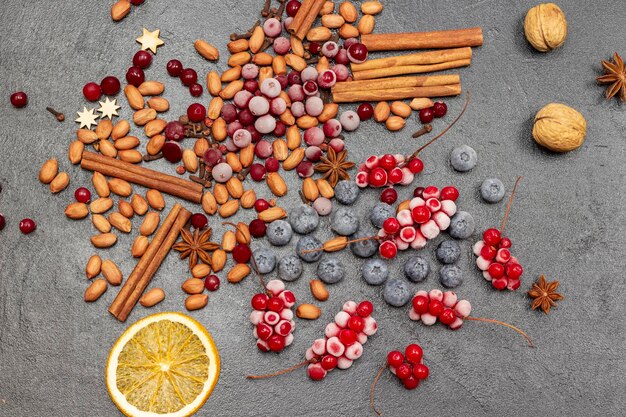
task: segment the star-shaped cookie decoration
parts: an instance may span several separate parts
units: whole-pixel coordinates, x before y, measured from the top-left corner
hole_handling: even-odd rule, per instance
[[[77,112],[79,117],[74,121],[80,124],[80,128],[84,127],[91,130],[91,125],[97,125],[96,121],[99,115],[95,114],[95,109],[88,110],[85,106],[82,112]]]
[[[143,28],[143,35],[135,40],[141,44],[141,50],[151,50],[155,55],[157,52],[157,47],[163,45],[164,41],[159,38],[160,34],[160,28],[152,32],[149,31],[145,28]]]
[[[112,120],[113,116],[119,116],[117,110],[122,107],[116,104],[116,99],[111,100],[106,96],[104,102],[99,102],[100,106],[97,111],[101,113],[100,118],[105,119],[103,118],[108,118]]]

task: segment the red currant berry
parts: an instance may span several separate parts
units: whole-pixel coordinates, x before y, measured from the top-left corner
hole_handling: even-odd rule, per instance
[[[121,85],[120,87],[120,82],[118,78],[113,76],[108,76],[103,78],[100,84],[100,88],[105,95],[112,96],[116,95],[120,91]]]
[[[238,263],[246,263],[251,259],[252,253],[249,246],[245,244],[238,244],[233,248],[232,253],[233,259]]]
[[[488,272],[492,279],[497,279],[503,277],[505,272],[504,267],[502,264],[495,262],[491,264],[490,264],[488,268]]]
[[[494,228],[491,228],[486,230],[483,234],[483,240],[486,244],[491,246],[495,246],[499,243],[501,238],[501,234],[499,230]]]
[[[220,278],[215,275],[210,275],[206,277],[205,282],[205,287],[208,291],[212,292],[218,290],[220,285]]]
[[[499,248],[509,248],[512,246],[512,242],[509,238],[503,237],[500,242],[499,244]]]
[[[198,76],[195,70],[191,68],[184,68],[180,74],[180,78],[182,82],[185,86],[190,86],[193,84],[197,83]]]
[[[401,182],[404,176],[404,175],[401,168],[396,167],[391,169],[388,173],[388,180],[393,184],[397,184]]]
[[[423,171],[424,167],[423,161],[418,158],[414,158],[409,161],[408,166],[408,167],[412,174],[417,174]]]
[[[400,224],[398,220],[394,217],[389,217],[391,218],[386,219],[383,224],[383,228],[386,233],[392,235],[397,233],[400,229]]]
[[[457,188],[453,186],[445,186],[441,191],[441,196],[440,196],[442,200],[450,200],[455,201],[457,200],[459,196],[459,192]]]
[[[189,86],[189,88],[190,94],[194,97],[198,97],[202,95],[203,91],[203,86],[197,83],[196,83]]]
[[[126,77],[127,82],[132,85],[136,87],[142,84],[145,80],[145,76],[144,71],[140,68],[136,66],[132,66],[127,70]]]
[[[413,376],[410,376],[403,380],[402,379],[403,386],[408,390],[412,390],[416,389],[419,385],[419,380]]]
[[[417,187],[414,189],[413,196],[416,197],[422,198],[425,188],[423,187]]]
[[[431,216],[431,213],[427,206],[423,205],[424,206],[417,206],[413,208],[412,213],[412,217],[415,222],[419,224],[423,224],[429,221]]]
[[[437,317],[443,312],[444,308],[444,306],[442,302],[434,299],[429,300],[428,310],[429,314],[433,315],[433,316]]]
[[[327,372],[326,371],[321,365],[310,365],[307,369],[307,374],[311,380],[318,381],[323,380],[325,377]]]
[[[411,344],[406,347],[405,352],[406,360],[411,363],[414,364],[418,364],[421,362],[423,355],[423,351],[421,347],[417,344]]]
[[[411,365],[407,363],[403,363],[396,367],[396,375],[399,379],[404,380],[411,376],[413,370]]]
[[[507,279],[503,277],[500,277],[502,278],[492,280],[491,282],[493,287],[498,290],[504,290],[507,286]]]
[[[485,244],[481,250],[480,252],[480,256],[485,259],[487,260],[491,260],[495,257],[497,253],[496,249],[492,246],[487,245]]]
[[[283,350],[285,346],[285,338],[279,335],[273,335],[268,339],[267,343],[270,349],[271,350],[275,352],[279,352]]]
[[[83,94],[85,98],[89,101],[96,101],[101,98],[102,92],[101,87],[96,83],[94,82],[88,82],[83,88]]]
[[[262,322],[257,324],[256,329],[257,335],[259,339],[267,341],[271,336],[273,332],[273,329],[267,324]]]
[[[372,313],[374,309],[373,304],[369,301],[363,301],[357,306],[356,313],[361,317],[369,317]]]
[[[456,316],[454,311],[449,308],[444,309],[444,310],[439,317],[440,322],[445,325],[449,325],[451,324],[456,320]]]
[[[28,99],[26,93],[22,92],[16,92],[12,94],[11,93],[10,100],[11,104],[15,107],[17,108],[21,108],[27,105]]]
[[[149,52],[142,50],[140,50],[134,55],[133,60],[133,65],[138,67],[142,69],[149,67],[152,62],[152,56]]]
[[[181,61],[177,60],[178,59],[173,59],[168,62],[166,66],[167,71],[170,76],[175,77],[179,77],[183,69],[183,65],[182,65]]]
[[[379,158],[379,166],[388,171],[397,166],[395,157],[391,154],[386,154]]]
[[[509,279],[519,279],[523,273],[523,269],[521,265],[516,263],[508,263],[506,267],[506,274]]]
[[[379,253],[383,258],[388,259],[393,259],[397,254],[397,247],[395,243],[391,241],[384,241],[379,247]]]
[[[371,186],[376,187],[381,187],[387,184],[388,176],[386,170],[381,167],[375,167],[370,173],[369,178],[369,182]]]
[[[188,107],[187,111],[187,115],[190,121],[198,123],[204,120],[206,116],[206,108],[202,104],[198,103],[193,103]]]
[[[422,124],[430,123],[434,118],[434,112],[432,108],[424,108],[426,109],[421,109],[419,112],[419,118]]]
[[[404,358],[403,354],[399,351],[395,350],[388,353],[387,357],[387,361],[388,365],[393,367],[396,368],[402,364],[403,362],[404,364]]]
[[[250,222],[249,227],[250,235],[256,238],[261,238],[265,236],[267,227],[265,223],[261,220],[259,219],[255,219]]]
[[[373,115],[374,109],[371,103],[363,103],[359,105],[357,109],[357,113],[361,121],[369,120]]]
[[[351,317],[348,321],[348,328],[356,332],[360,332],[364,329],[365,323],[363,319],[359,316],[356,315]]]
[[[413,297],[412,303],[414,310],[420,315],[428,312],[429,303],[429,299],[425,296],[420,295]]]
[[[26,218],[22,220],[21,220],[19,224],[19,228],[22,233],[25,234],[29,234],[33,232],[36,228],[36,224],[32,219]]]
[[[413,376],[419,380],[423,380],[427,378],[429,375],[429,369],[426,365],[422,364],[419,364],[414,367],[413,372]]]
[[[338,361],[336,357],[332,355],[326,355],[322,358],[321,362],[321,366],[327,371],[336,368],[337,364]]]
[[[196,213],[191,216],[191,224],[195,229],[199,229],[200,230],[205,229],[208,225],[208,220],[206,215],[202,213]]]
[[[259,213],[268,209],[269,208],[269,204],[267,200],[263,199],[257,199],[255,202],[254,206],[257,213]]]
[[[266,294],[262,293],[258,293],[253,296],[251,300],[251,304],[253,309],[261,311],[265,311],[267,309],[267,305],[269,297]]]
[[[434,113],[434,117],[439,118],[440,118],[446,115],[447,111],[447,106],[444,102],[438,101],[439,102],[435,102],[432,108]]]
[[[353,344],[357,341],[357,334],[355,331],[348,329],[342,329],[339,333],[338,337],[342,344],[346,345],[344,346],[349,346]]]
[[[273,311],[279,313],[284,307],[284,303],[282,299],[278,297],[271,297],[267,302],[267,308],[269,311]]]
[[[285,11],[288,17],[294,17],[297,13],[301,6],[301,5],[300,1],[296,0],[291,0],[286,4]]]
[[[89,202],[91,198],[91,194],[89,190],[85,187],[81,187],[75,190],[74,196],[77,201],[85,204]]]
[[[381,193],[380,197],[380,201],[390,205],[393,205],[397,200],[398,194],[396,190],[391,187],[386,189]]]

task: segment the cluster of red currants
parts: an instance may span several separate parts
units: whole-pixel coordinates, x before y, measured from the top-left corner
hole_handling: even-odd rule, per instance
[[[379,252],[382,257],[388,259],[394,258],[399,250],[405,250],[410,247],[417,250],[422,248],[426,245],[428,240],[436,238],[440,232],[446,230],[450,224],[450,218],[456,213],[457,209],[455,202],[459,196],[458,190],[452,186],[447,186],[440,190],[434,186],[416,188],[415,197],[410,201],[408,209],[400,210],[395,217],[388,218],[384,223],[378,234],[382,241],[379,247]]]
[[[353,361],[359,358],[363,352],[363,346],[369,337],[377,332],[377,322],[371,315],[373,311],[373,304],[366,300],[358,304],[353,301],[348,301],[343,306],[342,311],[336,314],[334,322],[329,323],[325,330],[325,337],[316,339],[311,347],[306,352],[306,360],[312,363],[308,364],[307,373],[312,380],[322,380],[328,372],[336,368],[347,369],[352,365]]]
[[[420,382],[429,376],[429,368],[423,364],[423,349],[417,344],[411,344],[406,347],[404,355],[399,350],[391,351],[387,356],[387,363],[391,372],[398,377],[406,389],[411,390],[417,388]]]
[[[167,62],[166,69],[169,75],[173,77],[179,77],[183,85],[188,87],[190,94],[194,97],[198,97],[202,95],[203,91],[202,85],[197,82],[198,78],[197,72],[191,68],[183,68],[182,62],[176,59],[173,59]]]
[[[268,293],[258,293],[252,297],[251,303],[253,310],[250,316],[250,321],[255,327],[253,331],[253,335],[257,340],[257,346],[261,351],[266,352],[270,351],[277,352],[281,352],[284,348],[292,343],[294,338],[292,334],[295,328],[295,323],[293,320],[293,312],[291,308],[296,302],[295,296],[293,292],[285,289],[284,283],[280,280],[270,280],[266,286]]]
[[[407,185],[413,182],[414,176],[422,171],[424,167],[423,162],[418,158],[412,158],[408,160],[402,155],[385,154],[381,156],[373,155],[367,158],[365,162],[358,167],[358,172],[355,179],[358,186],[362,188],[370,186],[376,188],[387,186],[400,185]]]
[[[443,292],[437,289],[434,289],[429,292],[421,290],[417,292],[412,301],[412,307],[409,313],[409,319],[416,321],[421,321],[426,325],[430,326],[436,323],[438,319],[443,324],[448,326],[453,330],[457,330],[462,326],[464,318],[468,317],[471,312],[471,304],[466,300],[458,300],[456,293],[452,291]]]
[[[476,263],[478,267],[483,273],[484,278],[489,281],[495,289],[500,290],[508,289],[511,290],[517,290],[520,286],[520,279],[523,272],[523,268],[516,258],[512,256],[510,250],[512,243],[510,239],[502,236],[500,231],[495,228],[489,228],[483,234],[483,239],[475,244],[473,248],[473,252],[477,257]]]

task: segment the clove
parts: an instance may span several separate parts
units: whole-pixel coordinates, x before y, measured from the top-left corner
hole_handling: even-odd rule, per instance
[[[241,39],[249,39],[254,31],[260,24],[260,20],[257,20],[253,26],[246,32],[242,34],[232,33],[230,36],[230,40],[233,41]]]
[[[265,39],[261,47],[260,51],[264,51],[268,48],[273,44],[274,39],[269,37]]]
[[[57,111],[51,107],[46,107],[46,110],[54,115],[59,122],[63,122],[65,119],[65,117],[63,113]]]
[[[147,154],[143,156],[143,160],[146,162],[154,161],[163,158],[163,156],[162,152],[160,152],[154,155],[147,155]]]
[[[412,138],[417,138],[432,131],[432,125],[430,124],[425,124],[421,129],[412,134]]]
[[[209,181],[207,181],[197,176],[193,175],[189,176],[189,178],[190,180],[199,184],[200,184],[206,188],[210,188],[211,186],[211,182]]]
[[[280,5],[278,9],[274,8],[271,9],[270,17],[277,18],[275,19],[281,20],[284,12],[286,1],[287,0],[279,0]]]
[[[244,181],[248,174],[249,174],[250,170],[249,168],[246,168],[237,174],[237,178],[241,181]]]
[[[271,0],[265,0],[263,10],[262,8],[261,15],[263,17],[268,17],[268,16],[270,13]]]

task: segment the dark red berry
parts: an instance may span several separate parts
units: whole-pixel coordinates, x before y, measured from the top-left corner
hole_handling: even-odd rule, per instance
[[[165,138],[169,141],[180,141],[185,138],[185,126],[181,122],[177,121],[172,121],[167,123],[164,132]]]
[[[414,190],[413,195],[414,197],[418,197],[422,198],[423,197],[423,193],[425,188],[423,187],[416,187]]]
[[[373,115],[374,110],[373,106],[369,103],[363,103],[357,107],[357,113],[361,121],[369,120]]]
[[[393,188],[387,188],[381,193],[380,197],[380,201],[390,205],[393,205],[396,201],[398,196],[397,191]]]
[[[232,253],[233,259],[238,263],[246,263],[251,259],[252,253],[249,246],[245,244],[238,244],[233,248]]]
[[[21,108],[27,105],[28,99],[26,93],[22,92],[16,92],[12,94],[11,93],[10,100],[11,104],[15,107],[17,108]]]
[[[29,218],[24,218],[26,219],[21,220],[19,224],[19,228],[22,233],[25,234],[29,234],[33,232],[36,228],[36,224],[33,220]]]
[[[133,58],[133,65],[143,69],[149,67],[152,61],[152,55],[148,52],[144,50],[137,51]]]
[[[273,329],[267,324],[262,322],[257,324],[256,329],[257,335],[259,339],[264,340],[268,340],[272,334],[273,333]]]
[[[170,76],[175,77],[179,77],[183,69],[183,65],[182,65],[181,61],[177,60],[178,59],[173,59],[168,62],[166,66],[167,71]]]
[[[446,115],[447,111],[447,105],[443,102],[434,102],[433,109],[434,115],[436,118],[440,118]]]
[[[197,83],[198,76],[195,70],[191,68],[184,68],[180,74],[180,77],[183,84],[187,86],[191,86],[193,84]]]
[[[190,121],[197,123],[203,121],[206,116],[206,108],[202,104],[198,103],[193,103],[188,107],[187,111],[187,115]]]
[[[346,329],[342,329],[339,333],[338,337],[342,344],[346,345],[344,346],[349,346],[353,344],[357,341],[357,334],[354,330]]]
[[[162,147],[161,151],[165,159],[171,163],[175,163],[179,162],[182,158],[182,146],[178,142],[172,141],[168,141]]]
[[[220,278],[215,275],[210,275],[206,277],[205,282],[205,287],[207,290],[212,292],[217,290],[218,288],[219,290],[220,282]]]
[[[452,186],[445,186],[441,191],[441,199],[444,200],[450,200],[455,201],[457,200],[459,196],[459,192],[457,188]]]
[[[196,213],[191,216],[191,225],[196,229],[201,230],[205,229],[208,225],[208,219],[206,215],[202,213]]]
[[[0,213],[0,231],[3,230],[6,224],[6,221],[4,215]]]
[[[265,223],[265,222],[259,219],[255,219],[250,222],[249,226],[249,230],[251,235],[256,238],[261,238],[265,236],[267,227]]]
[[[265,159],[265,167],[268,173],[269,172],[277,172],[280,166],[280,164],[278,160],[272,157]]]
[[[403,380],[402,382],[404,387],[408,390],[412,390],[417,388],[419,384],[419,380],[414,377],[415,376],[409,376],[409,377]]]
[[[106,95],[113,96],[119,93],[121,87],[120,82],[118,78],[113,76],[108,76],[103,78],[100,84],[101,91]]]
[[[84,187],[79,187],[81,188],[76,189],[74,196],[77,201],[83,203],[87,203],[89,202],[91,198],[91,194],[89,190],[88,189]]]
[[[420,315],[425,313],[428,312],[429,301],[427,297],[425,296],[419,295],[415,297],[414,297],[412,301],[412,304],[415,311]]]
[[[432,298],[429,302],[428,309],[428,313],[436,317],[437,317],[443,312],[444,308],[443,303],[440,301],[433,299]]]
[[[351,317],[348,321],[348,328],[358,333],[362,331],[365,325],[364,319],[357,315]]]
[[[386,154],[379,158],[379,166],[386,170],[386,171],[390,171],[392,169],[397,165],[395,157],[391,154]]]
[[[424,124],[429,123],[434,119],[434,112],[432,108],[424,108],[426,109],[421,109],[419,112],[419,117],[420,121]]]
[[[426,365],[422,364],[419,364],[414,367],[413,372],[413,376],[419,380],[421,380],[426,379],[429,375],[429,369]]]
[[[203,92],[203,86],[197,83],[195,83],[189,86],[189,88],[190,93],[193,97],[197,97],[201,96]]]
[[[408,166],[409,170],[414,174],[417,174],[423,171],[424,165],[422,160],[418,158],[414,158],[409,161]]]
[[[321,45],[317,42],[314,41],[309,44],[309,52],[314,55],[315,55],[319,54],[321,49]]]
[[[128,70],[126,74],[126,79],[128,83],[136,87],[142,84],[145,80],[145,76],[144,72],[141,68],[136,66],[131,66]]]
[[[102,93],[101,86],[94,82],[88,82],[83,88],[83,94],[85,98],[89,101],[96,101],[101,98]]]
[[[144,3],[145,0],[130,0],[130,3],[135,6],[138,6]],[[146,52],[144,51],[139,51],[142,52]]]
[[[301,4],[300,1],[296,0],[291,0],[286,4],[285,11],[288,17],[294,17],[297,13],[300,8]]]
[[[267,200],[263,199],[257,199],[255,202],[254,206],[257,213],[259,213],[269,208],[269,204]]]

